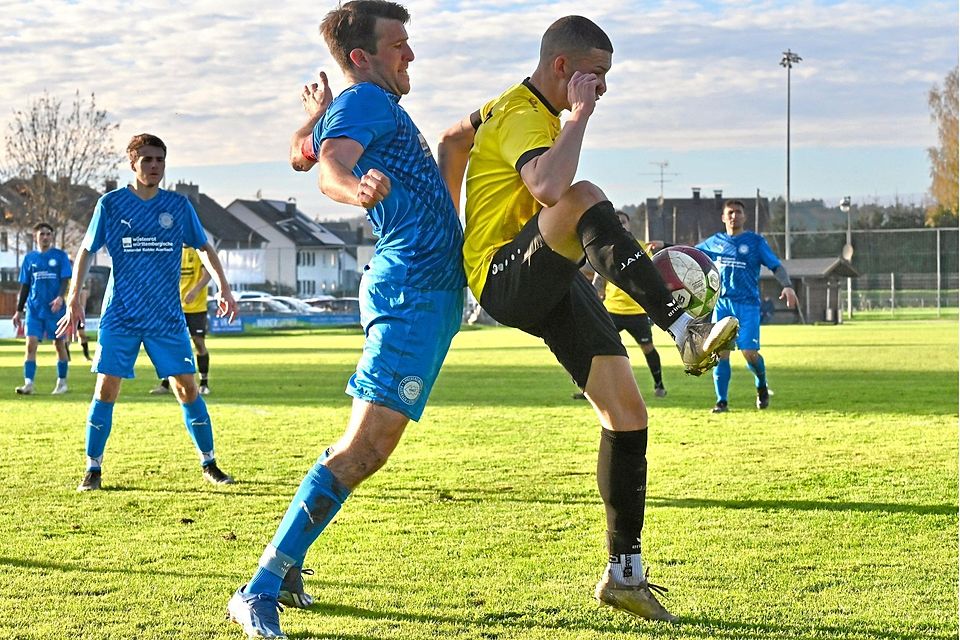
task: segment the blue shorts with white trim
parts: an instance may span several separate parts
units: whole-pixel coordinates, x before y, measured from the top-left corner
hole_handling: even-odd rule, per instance
[[[109,331],[101,331],[98,336],[98,346],[91,370],[95,373],[99,373],[124,378],[134,378],[134,367],[142,343],[153,365],[159,378],[196,373],[196,368],[190,338],[186,331],[176,335],[154,336],[135,336],[115,334]]]
[[[358,399],[390,408],[415,421],[419,420],[453,338],[459,329],[462,317],[463,290],[425,290],[385,281],[369,281],[365,277],[360,288],[360,309],[366,340],[356,371],[347,384],[346,393]]]

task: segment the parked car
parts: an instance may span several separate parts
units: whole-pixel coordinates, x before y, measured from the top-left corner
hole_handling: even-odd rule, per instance
[[[288,296],[272,296],[271,300],[277,301],[285,305],[295,312],[302,314],[309,314],[320,313],[320,311],[314,307],[308,304],[303,300]]]
[[[270,298],[274,296],[269,293],[260,291],[250,290],[244,291],[234,291],[234,298],[238,301],[243,299],[262,298]]]
[[[257,298],[244,298],[237,301],[238,307],[241,315],[294,315],[297,313],[286,306],[281,302],[275,300],[271,297],[259,297]]]
[[[334,300],[336,296],[326,295],[320,295],[313,297],[304,299],[305,303],[313,307],[318,307],[322,303],[324,303],[330,300]]]
[[[345,297],[343,298],[335,298],[330,300],[320,301],[312,305],[318,309],[326,313],[347,314],[356,314],[358,317],[360,312],[359,299],[355,297]]]

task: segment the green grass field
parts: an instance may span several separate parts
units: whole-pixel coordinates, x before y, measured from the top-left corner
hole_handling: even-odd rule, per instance
[[[838,326],[765,326],[763,348],[775,394],[768,412],[753,409],[752,377],[735,354],[730,413],[714,417],[711,379],[685,377],[664,333],[658,334],[669,397],[649,397],[651,438],[644,554],[654,581],[671,589],[664,603],[684,620],[680,626],[646,623],[594,604],[591,591],[605,563],[603,514],[594,479],[599,428],[587,404],[570,400],[572,385],[544,346],[515,330],[466,330],[458,336],[422,422],[412,425],[387,467],[359,488],[307,558],[318,574],[306,580],[318,603],[309,611],[287,610],[281,616],[290,637],[346,640],[692,638],[903,640],[958,637],[957,423],[958,389],[956,320],[908,322],[853,322]],[[49,344],[40,348],[39,395],[23,399],[12,394],[22,375],[22,344],[0,341],[2,480],[0,484],[0,638],[61,639],[241,639],[239,628],[222,620],[227,598],[249,576],[306,469],[343,428],[350,406],[341,390],[355,363],[362,335],[336,332],[212,339],[211,409],[221,465],[240,482],[224,488],[205,485],[174,400],[146,395],[155,382],[146,356],[118,402],[104,467],[104,492],[75,493],[83,468],[84,423],[94,379],[75,355],[68,396],[52,397],[54,355]],[[639,348],[630,347],[642,391],[652,387]]]

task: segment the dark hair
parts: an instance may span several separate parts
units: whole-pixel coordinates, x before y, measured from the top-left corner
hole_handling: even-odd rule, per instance
[[[46,222],[40,222],[35,224],[33,228],[33,232],[35,233],[39,231],[44,228],[48,230],[52,233],[54,232],[54,228],[50,224]]]
[[[404,24],[408,22],[410,16],[406,8],[399,4],[385,0],[353,0],[329,12],[324,18],[320,26],[320,31],[333,57],[342,70],[347,71],[351,69],[352,63],[350,56],[351,51],[358,48],[373,54],[377,54],[376,22],[378,18],[397,20]]]
[[[746,209],[745,205],[743,201],[738,199],[730,199],[725,201],[723,207],[722,211],[724,211],[729,207],[738,207],[742,210]]]
[[[613,53],[613,46],[609,38],[601,28],[589,19],[581,16],[573,15],[561,18],[553,23],[544,34],[541,41],[540,60],[550,59],[562,54],[571,55],[578,55],[587,53],[592,49],[598,49]]]
[[[161,148],[166,156],[167,150],[166,146],[160,138],[152,134],[142,133],[132,137],[127,147],[127,154],[131,163],[135,162],[139,156],[139,150],[145,146],[153,146]]]

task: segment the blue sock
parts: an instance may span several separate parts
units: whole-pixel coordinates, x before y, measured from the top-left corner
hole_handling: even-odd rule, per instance
[[[728,390],[731,377],[731,367],[729,359],[720,359],[713,371],[713,375],[715,390],[718,402],[727,402]]]
[[[88,414],[86,433],[86,454],[88,459],[87,466],[88,470],[100,470],[106,443],[112,428],[112,418],[114,403],[94,399],[91,403]]]
[[[61,361],[58,360],[57,364],[58,378],[61,379],[66,379],[68,372],[68,361],[65,360]]]
[[[273,539],[261,558],[258,569],[246,589],[246,593],[264,593],[277,596],[283,579],[290,566],[302,566],[307,551],[336,514],[349,495],[349,489],[337,480],[322,462],[318,461],[304,478],[279,526]],[[325,459],[326,454],[320,458]]]
[[[24,361],[24,376],[25,380],[34,380],[36,375],[37,365],[36,361],[30,361],[26,360],[28,361]]]
[[[214,446],[212,428],[210,418],[203,397],[199,396],[191,403],[182,405],[185,426],[200,454],[203,466],[214,462]]]
[[[762,356],[758,355],[757,362],[754,364],[747,362],[747,367],[755,376],[756,387],[758,388],[767,386],[765,367],[765,363]]]

